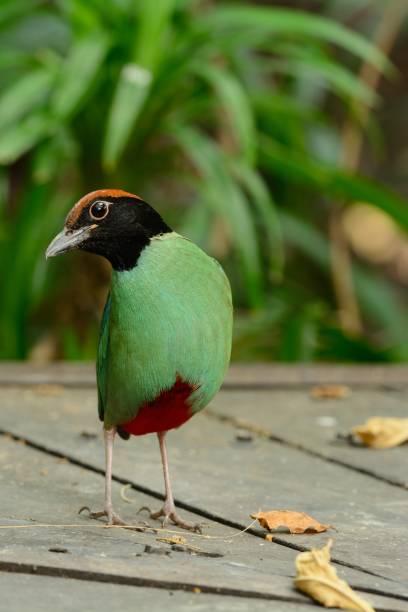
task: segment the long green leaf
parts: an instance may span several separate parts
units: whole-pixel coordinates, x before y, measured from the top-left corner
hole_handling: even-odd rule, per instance
[[[307,303],[297,307],[288,319],[282,327],[282,333],[281,344],[278,356],[279,360],[285,362],[306,362],[311,361],[315,355],[317,347],[318,321],[321,316],[321,304],[317,303]]]
[[[144,68],[154,72],[165,53],[167,56],[167,46],[170,42],[168,37],[172,14],[176,4],[175,0],[156,0],[153,2],[142,2],[138,3],[138,34],[135,41],[133,56],[133,61]]]
[[[41,4],[41,0],[2,0],[0,7],[0,24],[7,21],[26,15],[28,11],[35,9],[39,5]]]
[[[270,268],[272,277],[276,281],[281,280],[283,271],[284,257],[283,241],[279,218],[275,203],[260,174],[245,163],[239,160],[234,160],[233,164],[233,168],[236,178],[248,192],[251,200],[258,212],[261,227],[268,240],[267,249],[270,254]]]
[[[22,358],[26,356],[27,343],[28,339],[25,328],[27,320],[27,314],[30,302],[29,296],[33,280],[33,270],[38,254],[38,236],[42,229],[42,225],[40,221],[42,214],[42,199],[50,187],[34,189],[24,195],[21,214],[11,230],[11,240],[12,248],[6,252],[7,277],[13,282],[6,282],[2,292],[2,299],[0,303],[0,324],[2,340],[0,348],[0,354],[4,357],[6,353],[14,358]]]
[[[269,35],[287,35],[308,36],[334,43],[365,60],[370,62],[380,70],[392,70],[392,66],[384,54],[363,37],[331,19],[297,10],[264,7],[229,5],[217,5],[200,18],[200,26],[205,27],[215,35],[220,36],[224,33],[238,30],[245,40],[246,33],[250,36],[251,32],[262,33]],[[242,42],[237,36],[236,43]]]
[[[106,169],[113,169],[116,165],[129,139],[142,107],[149,93],[152,77],[151,72],[134,64],[127,64],[122,68],[116,88],[108,118],[103,149],[103,162]]]
[[[272,72],[287,74],[297,77],[306,78],[310,75],[310,77],[322,77],[327,87],[340,95],[346,96],[353,100],[362,102],[368,105],[374,105],[379,99],[378,95],[367,86],[356,76],[350,71],[334,61],[324,60],[320,58],[307,59],[277,59],[269,61],[268,64]]]
[[[0,164],[10,164],[17,160],[20,156],[28,151],[46,136],[52,133],[54,125],[48,116],[40,114],[30,116],[26,119],[0,132]]]
[[[5,127],[9,127],[13,123],[27,113],[39,105],[41,101],[45,99],[50,90],[55,75],[48,69],[41,68],[28,73],[21,78],[11,87],[4,92],[0,98],[0,130]]]
[[[16,69],[24,68],[28,67],[32,69],[32,65],[33,63],[32,58],[29,54],[17,49],[5,48],[0,48],[0,70],[5,71],[11,68],[14,72],[12,76],[11,83],[15,80],[16,73]]]
[[[32,163],[32,179],[38,184],[50,182],[60,173],[61,165],[66,168],[65,164],[75,158],[78,152],[73,139],[69,132],[60,127],[59,130],[49,139],[37,146],[33,154]]]
[[[207,62],[197,62],[194,67],[198,75],[207,80],[214,89],[221,103],[222,108],[225,114],[229,119],[229,126],[236,139],[240,150],[248,162],[253,163],[255,159],[256,143],[256,135],[254,118],[249,98],[239,80],[230,72],[220,68]]]
[[[103,61],[109,47],[110,42],[107,36],[101,30],[92,32],[89,36],[80,39],[74,43],[70,52],[62,68],[58,86],[56,88],[53,100],[53,109],[57,117],[61,119],[65,119],[75,112],[92,85],[97,73],[101,67]]]
[[[180,233],[204,248],[207,248],[206,241],[210,231],[211,217],[211,212],[205,204],[205,200],[203,201],[197,201],[184,213],[180,226]]]
[[[124,65],[120,73],[109,114],[103,148],[103,164],[108,171],[114,169],[130,137],[149,92],[155,74],[160,63],[167,53],[166,43],[171,43],[168,38],[172,13],[175,6],[175,0],[157,0],[156,2],[142,3],[137,6],[138,24],[138,34],[136,38],[132,54],[133,61]]]
[[[367,178],[345,172],[333,167],[319,163],[302,154],[297,153],[269,139],[263,139],[262,144],[262,162],[268,169],[297,183],[309,184],[320,190],[323,195],[330,195],[343,199],[345,204],[361,201],[373,204],[391,216],[404,230],[408,231],[408,203],[391,190],[386,187]]]
[[[248,300],[252,307],[262,306],[263,301],[261,261],[253,221],[251,217],[247,201],[242,193],[226,171],[226,164],[221,155],[221,151],[208,138],[191,128],[173,126],[172,131],[187,156],[197,168],[202,176],[200,192],[203,198],[207,198],[208,203],[218,215],[220,215],[231,229],[234,246],[240,260],[244,289],[248,295]]]
[[[374,90],[363,82],[353,69],[333,58],[323,49],[321,44],[315,43],[308,45],[301,41],[297,43],[292,42],[272,45],[274,58],[265,60],[271,66],[280,71],[296,75],[301,78],[308,78],[308,74],[321,76],[329,88],[341,95],[345,95],[351,99],[359,100],[366,104],[372,105],[378,100],[378,96]]]
[[[55,10],[47,10],[43,7],[32,11],[27,9],[22,16],[11,23],[6,22],[0,25],[1,39],[1,45],[14,47],[23,50],[28,53],[33,57],[42,55],[44,51],[52,50],[60,53],[64,53],[68,47],[70,38],[70,30],[68,22],[62,18]]]

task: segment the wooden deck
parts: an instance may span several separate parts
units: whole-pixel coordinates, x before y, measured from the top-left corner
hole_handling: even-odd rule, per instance
[[[379,611],[408,612],[408,445],[381,452],[352,446],[337,436],[371,416],[408,416],[408,367],[329,367],[233,366],[224,387],[209,409],[169,436],[170,467],[179,510],[191,521],[204,523],[204,538],[183,532],[188,546],[174,546],[159,540],[173,534],[161,531],[144,533],[107,527],[76,512],[83,504],[99,510],[103,500],[103,448],[97,416],[93,367],[63,364],[47,367],[7,364],[0,365],[0,598],[8,612],[47,611],[162,610],[307,612],[317,605],[293,588],[294,560],[299,551],[324,545],[330,536],[334,539],[333,560],[339,575],[346,580]],[[158,445],[154,435],[116,442],[114,458],[114,505],[130,524],[142,519],[135,514],[141,505],[159,506],[163,487]],[[335,529],[319,535],[291,535],[281,532],[268,543],[263,530],[254,525],[244,533],[239,533],[252,522],[248,515],[259,510],[288,509],[304,511]],[[313,399],[309,392],[313,384],[349,384],[352,393],[344,399]]]

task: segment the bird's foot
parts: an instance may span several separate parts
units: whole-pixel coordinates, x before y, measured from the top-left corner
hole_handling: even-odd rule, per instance
[[[98,519],[102,517],[107,517],[107,525],[113,525],[126,527],[130,527],[126,522],[122,520],[120,516],[114,512],[112,507],[107,506],[103,511],[92,512],[88,506],[82,506],[77,514],[81,514],[83,511],[87,511],[90,518],[94,519]],[[144,523],[139,526],[132,526],[133,529],[137,530],[144,531],[147,525],[148,524]]]
[[[126,526],[126,524],[120,517],[120,516],[113,511],[112,507],[105,507],[103,511],[92,512],[88,506],[82,506],[77,514],[81,514],[83,511],[87,511],[90,518],[94,519],[98,519],[102,517],[107,517],[107,524],[110,525]]]
[[[193,531],[198,533],[202,533],[202,528],[200,524],[196,523],[196,524],[185,521],[177,514],[174,504],[168,503],[166,500],[163,506],[160,510],[153,512],[148,506],[144,506],[139,509],[138,514],[143,511],[147,511],[152,519],[157,520],[162,518],[162,527],[164,528],[168,525],[170,521],[175,525],[187,530]]]

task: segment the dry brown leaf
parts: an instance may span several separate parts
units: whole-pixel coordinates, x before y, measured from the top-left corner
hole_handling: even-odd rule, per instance
[[[271,542],[273,541],[273,535],[270,533],[269,533],[265,535],[265,540]]]
[[[363,425],[352,428],[352,433],[359,438],[364,445],[374,448],[381,449],[394,447],[408,441],[408,419],[400,418],[392,418],[372,417]]]
[[[340,399],[349,396],[351,393],[351,389],[344,385],[323,385],[321,386],[316,386],[311,389],[310,394],[312,397],[320,399]]]
[[[353,591],[346,582],[342,580],[338,577],[335,569],[330,563],[330,551],[332,544],[332,540],[329,540],[326,546],[321,549],[316,549],[298,554],[295,561],[297,573],[295,580],[296,587],[303,592],[326,607],[333,607],[360,612],[374,612],[372,606]]]
[[[164,543],[180,545],[185,545],[187,544],[187,540],[182,536],[175,535],[171,537],[169,537],[157,538],[157,541],[164,542]]]
[[[318,533],[326,531],[331,526],[320,523],[316,520],[305,513],[286,510],[278,510],[276,511],[259,512],[255,514],[251,514],[251,518],[256,519],[259,521],[261,527],[271,530],[275,530],[281,527],[286,527],[291,534],[301,534],[307,532],[311,532]]]

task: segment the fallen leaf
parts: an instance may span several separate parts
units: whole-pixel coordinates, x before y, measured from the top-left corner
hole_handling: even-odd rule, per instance
[[[273,535],[269,533],[265,535],[265,540],[271,542],[273,541]]]
[[[270,530],[275,530],[281,527],[287,527],[290,533],[295,534],[301,534],[307,532],[311,532],[318,533],[323,532],[330,528],[330,525],[321,524],[316,520],[305,513],[286,510],[279,510],[275,511],[260,512],[251,515],[251,518],[256,519],[259,521],[260,526]]]
[[[316,549],[298,554],[295,561],[297,573],[295,580],[295,584],[298,589],[306,594],[326,607],[333,607],[360,612],[375,612],[371,605],[354,592],[346,582],[338,577],[335,569],[330,563],[330,551],[332,544],[332,540],[329,540],[326,546],[321,549]]]
[[[352,433],[359,438],[364,445],[374,448],[381,449],[394,447],[408,441],[408,418],[390,418],[374,417],[367,420],[365,424],[352,428]]]
[[[340,399],[349,396],[351,393],[351,389],[344,385],[323,385],[321,386],[316,386],[311,389],[310,394],[312,397],[320,399]]]
[[[187,541],[183,536],[175,535],[171,537],[169,537],[157,538],[157,541],[163,542],[165,543],[179,545],[183,545],[187,544]]]

